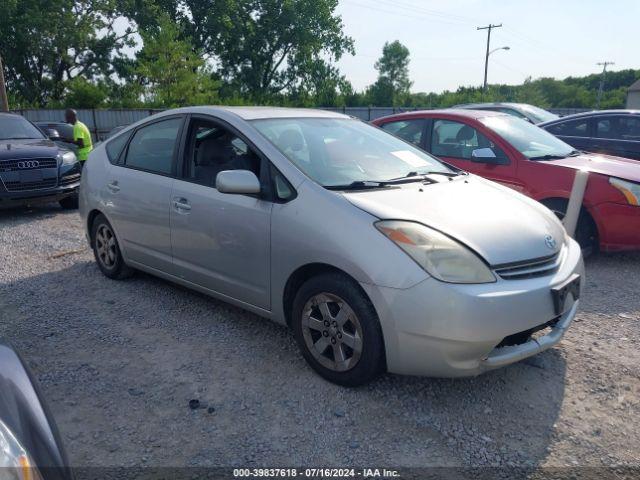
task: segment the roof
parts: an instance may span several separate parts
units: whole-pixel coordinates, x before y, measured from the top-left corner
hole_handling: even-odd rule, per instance
[[[538,124],[538,126],[544,126],[573,119],[577,119],[587,117],[609,115],[615,114],[616,115],[624,114],[633,115],[640,115],[640,110],[622,109],[613,109],[609,110],[595,110],[586,112],[582,112],[574,114],[561,117],[557,119],[552,120]]]
[[[379,120],[398,117],[407,118],[417,117],[415,118],[428,117],[434,115],[451,115],[461,117],[476,119],[476,120],[481,118],[497,116],[506,116],[509,114],[487,110],[479,110],[456,108],[447,108],[449,109],[426,110],[406,112],[378,118],[373,122],[375,123]]]
[[[640,91],[640,79],[639,79],[633,83],[629,88],[628,91],[631,92]]]
[[[475,103],[461,104],[453,106],[452,108],[464,108],[469,109],[475,107],[496,107],[503,106],[514,107],[518,107],[522,105],[528,105],[526,104],[510,102],[483,102],[481,103]]]
[[[245,120],[249,120],[277,118],[352,118],[346,115],[336,112],[315,109],[297,108],[269,107],[261,106],[239,107],[217,106],[204,106],[202,107],[187,107],[185,110],[192,112],[210,113],[215,114],[216,112],[225,111],[232,113]]]

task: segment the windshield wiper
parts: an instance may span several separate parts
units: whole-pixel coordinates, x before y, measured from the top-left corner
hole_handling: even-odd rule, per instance
[[[391,184],[406,183],[420,181],[431,181],[428,177],[430,175],[441,175],[449,177],[454,177],[460,175],[465,175],[468,173],[463,171],[457,172],[440,171],[436,171],[418,172],[413,171],[404,176],[387,180],[380,182],[386,184]]]
[[[574,151],[573,149],[569,155],[570,156],[575,156],[579,155],[583,153],[582,151],[576,150],[574,148]]]
[[[387,187],[386,182],[363,180],[359,181],[354,181],[348,184],[328,185],[323,187],[329,190],[359,190],[381,188]]]
[[[528,159],[533,160],[548,160],[563,159],[567,157],[569,155],[546,154],[546,155],[531,157]]]

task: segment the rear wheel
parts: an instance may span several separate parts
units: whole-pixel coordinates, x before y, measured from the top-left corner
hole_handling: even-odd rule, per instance
[[[584,256],[586,257],[596,252],[598,247],[598,243],[597,228],[591,216],[582,208],[578,218],[574,239],[580,244]],[[551,199],[541,202],[548,208],[555,213],[558,218],[562,221],[564,219],[568,205],[568,201],[561,199]]]
[[[373,306],[355,282],[344,275],[336,274],[325,274],[313,278],[304,283],[297,293],[293,303],[292,316],[292,325],[297,342],[305,359],[316,372],[329,381],[346,386],[356,386],[364,384],[376,377],[384,368],[384,349],[382,332],[377,315]]]
[[[91,232],[92,247],[97,264],[104,275],[112,279],[124,279],[129,277],[135,272],[125,264],[118,242],[112,227],[104,215],[100,214],[94,219]]]

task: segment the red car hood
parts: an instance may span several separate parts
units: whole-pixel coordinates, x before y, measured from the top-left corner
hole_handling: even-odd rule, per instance
[[[640,182],[640,161],[612,156],[597,154],[583,153],[579,155],[549,162],[549,164],[557,165],[575,169],[581,169],[609,176],[612,176],[637,182]]]

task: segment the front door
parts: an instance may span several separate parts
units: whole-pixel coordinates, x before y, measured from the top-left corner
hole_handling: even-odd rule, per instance
[[[258,156],[245,140],[224,124],[210,118],[191,118],[186,137],[181,176],[175,181],[171,203],[171,227],[172,251],[177,275],[190,282],[243,302],[265,309],[270,309],[270,226],[272,203],[256,196],[220,193],[215,187],[216,174],[224,170],[250,170],[260,178],[268,175],[266,162]]]
[[[614,116],[601,116],[595,117],[596,126],[595,137],[593,140],[594,150],[618,156],[640,160],[640,115],[618,115]]]
[[[501,148],[474,127],[458,121],[443,119],[433,119],[428,151],[435,156],[462,169],[522,192],[523,188],[516,176],[516,165]]]
[[[172,272],[170,229],[170,202],[174,179],[176,153],[179,135],[185,118],[181,116],[160,120],[143,126],[136,130],[124,153],[122,162],[111,166],[105,180],[104,192],[107,215],[112,222],[127,259],[168,273]]]

